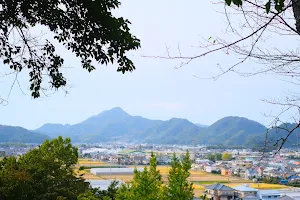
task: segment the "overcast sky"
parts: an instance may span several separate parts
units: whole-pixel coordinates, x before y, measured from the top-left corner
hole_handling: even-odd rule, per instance
[[[222,5],[216,5],[208,1],[191,0],[187,1],[177,0],[160,0],[142,1],[122,0],[122,6],[115,14],[129,19],[132,23],[131,27],[134,34],[141,39],[142,49],[128,54],[132,57],[137,69],[132,73],[123,74],[116,72],[116,66],[105,66],[97,65],[98,69],[90,74],[80,67],[80,62],[75,56],[61,48],[59,50],[64,56],[66,63],[65,71],[68,81],[67,95],[60,91],[39,100],[34,100],[28,95],[24,95],[16,85],[9,98],[9,104],[5,106],[0,106],[0,124],[22,126],[29,129],[35,129],[46,123],[77,123],[104,110],[110,109],[117,106],[122,108],[131,115],[139,115],[147,118],[168,120],[173,117],[185,118],[193,122],[210,125],[221,118],[227,116],[240,116],[255,120],[267,125],[272,120],[266,117],[262,114],[279,111],[276,107],[262,102],[261,99],[283,98],[286,91],[294,91],[293,86],[272,76],[257,76],[249,78],[241,77],[235,74],[227,74],[216,81],[199,79],[193,76],[208,77],[216,71],[217,65],[228,66],[233,63],[232,57],[219,53],[197,60],[179,69],[173,68],[179,65],[180,61],[146,58],[141,56],[165,56],[166,46],[170,47],[171,53],[177,53],[177,45],[179,44],[183,55],[194,55],[200,50],[195,48],[203,39],[212,36],[221,36],[226,39],[226,18],[218,11],[222,10]],[[5,77],[1,81],[0,91],[2,96],[6,96],[13,79]],[[26,72],[19,77],[22,90],[29,94]],[[243,67],[253,67],[254,63],[247,62]]]

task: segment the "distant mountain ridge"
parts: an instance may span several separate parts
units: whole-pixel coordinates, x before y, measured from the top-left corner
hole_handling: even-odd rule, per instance
[[[33,132],[28,130],[21,127],[11,126],[0,125],[0,143],[42,143],[44,140],[49,139],[49,136],[42,134]]]
[[[252,141],[256,138],[261,136],[265,133],[267,128],[261,124],[255,121],[246,118],[240,117],[229,116],[221,119],[216,122],[201,132],[201,134],[197,135],[197,141],[205,141],[209,144],[218,145],[226,145],[224,146],[233,145],[242,145],[249,146]]]
[[[193,140],[204,128],[198,126],[185,119],[173,118],[160,124],[147,130],[144,134],[144,141],[150,143],[172,144],[193,144],[194,140]]]
[[[259,123],[242,117],[226,117],[221,119],[209,126],[195,124],[185,119],[173,118],[167,121],[147,119],[139,116],[131,116],[122,109],[117,107],[110,110],[106,110],[79,123],[72,125],[46,124],[35,131],[47,134],[52,137],[56,137],[60,135],[67,137],[71,137],[74,142],[98,142],[117,141],[121,140],[126,141],[131,141],[152,143],[161,144],[194,144],[223,145],[240,145],[249,146],[253,144],[253,140],[263,138],[263,135],[266,131],[266,127]]]
[[[147,129],[164,122],[160,120],[151,120],[138,116],[132,116],[127,113],[119,107],[117,107],[110,110],[104,111],[97,115],[91,117],[77,124],[72,125],[67,127],[55,125],[51,127],[44,126],[34,131],[45,133],[50,135],[56,137],[60,135],[67,137],[71,137],[74,142],[102,142],[120,140],[134,139],[137,134],[140,138],[142,134]],[[55,134],[50,130],[55,128],[53,127],[57,128]]]
[[[70,137],[74,143],[84,142],[89,143],[116,141],[126,141],[143,143],[164,144],[185,144],[189,145],[198,144],[214,145],[251,147],[256,144],[262,143],[265,139],[265,135],[267,128],[258,122],[241,117],[228,116],[221,119],[209,126],[205,126],[193,123],[185,119],[175,118],[166,121],[160,120],[152,120],[139,116],[132,116],[119,107],[104,111],[81,122],[73,125],[53,124],[46,124],[39,128],[33,131],[29,131],[25,129],[13,129],[19,134],[19,138],[26,138],[32,136],[31,141],[42,141],[47,134],[51,139],[58,136]],[[284,138],[288,132],[273,129],[268,131],[268,139],[274,143],[280,138]],[[292,146],[300,142],[300,129],[297,129],[288,141],[287,146]],[[286,124],[287,128],[292,129],[296,124]],[[0,130],[0,138],[3,134],[7,138],[6,132]],[[17,140],[16,137],[11,137],[5,141]],[[21,141],[29,141],[28,138]]]

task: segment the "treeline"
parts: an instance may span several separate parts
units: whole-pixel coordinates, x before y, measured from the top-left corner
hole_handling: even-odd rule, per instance
[[[80,174],[78,175],[74,173],[74,167],[78,160],[78,149],[72,145],[69,138],[65,139],[59,137],[50,141],[46,140],[39,148],[32,150],[25,155],[17,158],[13,157],[4,158],[0,163],[0,200],[95,200],[139,200],[143,199],[156,200],[169,200],[177,199],[188,200],[193,199],[193,183],[187,182],[190,175],[191,163],[188,151],[182,160],[178,159],[174,153],[168,177],[168,181],[164,182],[160,173],[157,169],[157,163],[156,158],[152,153],[150,163],[150,167],[145,167],[143,171],[135,170],[133,179],[132,181],[120,184],[114,180],[107,190],[94,189],[84,180]]]
[[[228,161],[232,159],[232,155],[230,153],[226,153],[220,154],[222,153],[217,153],[215,154],[209,154],[207,155],[207,159],[214,162],[216,161],[225,160],[223,161]]]

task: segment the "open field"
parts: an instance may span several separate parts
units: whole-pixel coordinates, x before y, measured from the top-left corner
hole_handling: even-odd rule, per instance
[[[99,165],[103,165],[105,166],[110,165],[105,162],[98,161],[94,161],[90,159],[78,159],[78,165],[81,166],[88,166]]]
[[[191,174],[189,178],[190,181],[194,182],[194,192],[197,197],[201,196],[205,190],[205,186],[217,183],[221,183],[230,187],[233,187],[244,184],[248,184],[251,187],[259,189],[282,189],[287,188],[287,186],[272,184],[267,184],[263,183],[257,184],[250,181],[241,179],[234,177],[228,177],[216,174],[213,174],[201,171],[191,170],[190,172]],[[93,180],[99,180],[114,179],[124,181],[126,182],[132,180],[133,175],[112,175],[98,176],[91,174],[89,169],[81,170],[76,169],[75,174],[82,174],[83,178]],[[79,166],[101,166],[105,167],[105,166],[109,167],[111,165],[106,163],[97,161],[88,160],[84,159],[85,160],[79,160]],[[160,172],[162,176],[164,181],[167,181],[167,176],[171,166],[158,166],[157,168]],[[136,167],[139,168],[144,168],[145,166],[127,166],[132,168]]]
[[[258,183],[247,183],[249,186],[254,188],[263,190],[276,189],[284,189],[289,187],[287,186],[276,184],[272,184],[262,183],[256,184]],[[225,184],[231,187],[234,187],[240,185],[240,184],[235,183],[231,183],[229,184]]]

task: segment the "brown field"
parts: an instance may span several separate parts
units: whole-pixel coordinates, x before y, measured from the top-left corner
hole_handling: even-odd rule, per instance
[[[260,184],[254,183],[247,183],[249,186],[257,189],[267,190],[270,189],[283,189],[288,188],[287,186],[276,184],[258,183]],[[234,187],[239,185],[241,184],[232,183],[228,184],[225,184],[231,187]]]
[[[194,194],[198,197],[202,195],[204,191],[206,185],[214,184],[219,182],[231,187],[233,187],[244,184],[248,184],[251,187],[259,189],[282,189],[287,188],[286,186],[273,184],[263,184],[265,183],[256,184],[249,181],[233,177],[228,177],[220,175],[203,172],[201,171],[191,170],[191,175],[189,178],[189,180],[194,182]],[[97,176],[90,173],[90,170],[82,170],[80,171],[75,169],[75,174],[83,174],[83,178],[87,179],[98,180],[114,179],[124,181],[126,182],[132,180],[133,175],[115,175]],[[107,166],[111,165],[101,162],[96,162],[89,160],[79,160],[79,166],[85,165],[92,166]],[[161,173],[164,180],[166,181],[168,173],[171,167],[169,166],[158,166],[157,168]],[[143,166],[128,166],[134,169],[134,167],[143,168]],[[229,185],[228,183],[229,180]]]
[[[97,166],[101,165],[106,166],[111,164],[107,164],[106,162],[96,161],[94,161],[90,159],[78,159],[78,164],[76,165],[83,166]]]

